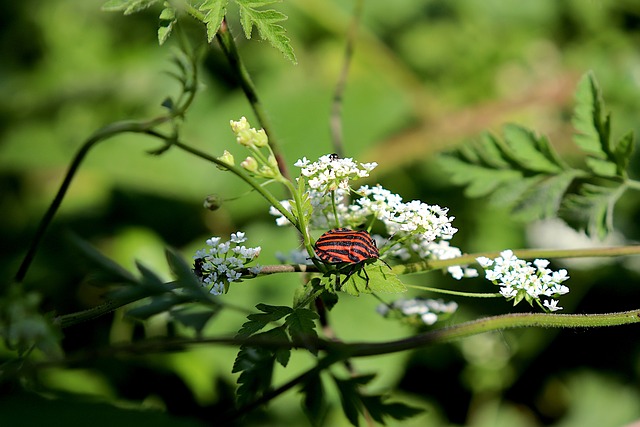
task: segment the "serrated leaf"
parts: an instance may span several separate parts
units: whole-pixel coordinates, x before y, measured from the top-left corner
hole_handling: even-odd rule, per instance
[[[292,339],[304,343],[305,347],[310,350],[313,354],[317,354],[317,350],[314,345],[318,337],[315,328],[315,321],[319,318],[317,313],[305,308],[297,308],[285,318],[285,325]]]
[[[444,155],[439,157],[439,162],[441,166],[446,172],[450,174],[450,179],[452,183],[466,186],[464,193],[468,197],[474,198],[488,195],[503,184],[511,181],[520,179],[522,175],[520,172],[507,169],[495,170],[469,163],[461,159],[451,155]]]
[[[620,186],[616,187],[608,187],[590,184],[582,184],[578,194],[573,194],[567,197],[563,205],[569,220],[577,219],[582,224],[586,224],[586,231],[589,236],[596,236],[602,240],[613,228],[613,210],[615,203],[622,193]]]
[[[572,120],[573,127],[577,131],[574,135],[574,142],[586,152],[600,158],[606,158],[609,151],[609,119],[602,120],[602,110],[603,106],[601,93],[596,80],[592,73],[587,73],[578,84],[575,96],[576,103]]]
[[[314,427],[319,427],[323,425],[326,416],[328,412],[328,407],[325,396],[325,392],[320,375],[318,373],[306,377],[302,383],[302,387],[300,391],[303,395],[302,406],[307,418]]]
[[[618,169],[616,164],[608,160],[603,159],[595,157],[588,156],[585,161],[590,170],[596,175],[604,177],[616,177],[618,174]]]
[[[204,20],[205,25],[206,25],[208,42],[211,42],[217,33],[221,25],[223,19],[226,13],[226,8],[229,0],[206,0],[200,5],[199,10],[205,13]]]
[[[503,132],[505,143],[509,149],[508,153],[510,157],[520,165],[522,170],[527,170],[542,173],[556,173],[562,170],[559,164],[554,162],[556,156],[547,157],[552,149],[546,140],[538,137],[532,132],[520,126],[512,124],[509,124],[504,127]],[[542,146],[545,151],[541,151]]]
[[[385,396],[375,395],[373,396],[361,396],[362,403],[371,417],[377,422],[381,424],[385,423],[385,417],[390,417],[397,420],[404,420],[424,412],[423,409],[410,406],[400,402],[385,402]]]
[[[104,11],[123,11],[125,15],[129,15],[140,11],[146,9],[159,2],[161,0],[110,0],[103,4],[102,9]]]
[[[265,339],[276,342],[281,342],[285,343],[289,341],[288,337],[283,327],[277,327],[259,334],[255,335],[255,337]],[[280,348],[276,348],[273,352],[276,360],[281,366],[286,367],[289,361],[291,353],[291,348],[281,347]]]
[[[263,348],[242,346],[236,358],[233,366],[232,373],[241,373],[237,381],[239,385],[236,398],[239,406],[244,405],[256,399],[271,387],[275,357],[273,353]]]
[[[399,293],[406,292],[407,289],[400,279],[393,273],[389,267],[380,260],[376,260],[375,262],[367,266],[367,273],[369,276],[369,286],[372,292],[393,293]]]
[[[158,39],[159,45],[163,45],[171,33],[174,25],[177,21],[175,9],[167,2],[164,2],[165,8],[161,12],[159,17],[160,25],[158,29]]]
[[[272,306],[264,304],[259,304],[255,307],[264,313],[251,314],[247,317],[249,321],[244,323],[236,336],[239,338],[245,338],[257,332],[265,327],[268,323],[276,321],[291,313],[294,309],[284,306]]]
[[[287,19],[287,16],[273,9],[262,10],[257,8],[281,2],[281,0],[235,0],[240,9],[240,21],[247,39],[251,39],[253,26],[257,28],[261,38],[268,41],[273,46],[282,52],[286,58],[295,64],[297,61],[284,27],[277,23]]]
[[[615,146],[614,153],[619,170],[618,175],[626,177],[626,172],[630,159],[635,147],[634,134],[632,130],[626,134],[619,140]]]
[[[531,220],[555,217],[559,209],[566,192],[576,176],[577,171],[568,171],[559,175],[537,176],[531,180],[531,185],[523,192],[515,205],[513,206],[512,211],[519,219],[526,220]]]

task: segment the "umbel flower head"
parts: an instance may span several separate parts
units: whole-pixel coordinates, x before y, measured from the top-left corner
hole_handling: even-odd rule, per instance
[[[485,277],[492,282],[500,287],[500,294],[508,300],[513,300],[515,305],[524,299],[532,305],[534,301],[545,310],[553,312],[562,309],[558,304],[558,300],[554,299],[569,292],[569,288],[561,283],[569,279],[566,270],[553,271],[547,268],[549,261],[544,259],[536,259],[531,263],[517,258],[511,250],[504,250],[496,259],[490,259],[486,257],[478,257],[477,261],[485,270]]]
[[[412,258],[423,259],[443,259],[452,258],[461,254],[458,248],[450,246],[448,242],[458,230],[451,225],[454,217],[448,216],[448,209],[435,205],[430,205],[418,200],[403,202],[402,197],[378,185],[372,186],[365,185],[353,190],[352,184],[355,180],[369,176],[377,163],[359,163],[350,158],[341,159],[334,155],[324,155],[313,163],[304,157],[294,164],[301,168],[301,176],[306,180],[307,190],[312,209],[309,225],[312,229],[325,230],[331,228],[347,227],[354,229],[365,224],[369,225],[376,220],[383,224],[385,231],[385,236],[378,240],[387,246],[380,248],[382,253],[406,261]],[[478,271],[465,267],[455,266],[448,269],[455,278],[476,276]],[[277,217],[276,222],[279,226],[291,224],[281,213],[272,207],[269,212]],[[288,211],[292,207],[286,200],[281,203]]]
[[[219,295],[227,292],[230,283],[240,281],[242,276],[242,270],[246,269],[249,273],[258,274],[261,268],[259,265],[247,268],[247,264],[257,258],[261,251],[261,247],[248,248],[241,244],[246,241],[245,233],[238,232],[231,234],[229,241],[222,242],[221,237],[212,237],[206,241],[207,248],[198,250],[194,256],[195,272],[205,287],[208,287],[211,294],[215,295]]]

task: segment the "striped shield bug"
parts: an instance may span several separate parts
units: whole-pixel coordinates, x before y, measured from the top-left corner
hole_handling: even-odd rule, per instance
[[[357,269],[362,269],[368,284],[368,276],[364,268],[364,264],[379,259],[379,252],[375,242],[368,232],[364,231],[356,231],[345,228],[336,228],[326,232],[316,241],[314,249],[319,259],[324,263],[337,265],[340,271],[344,266],[349,268],[347,272],[345,282]]]

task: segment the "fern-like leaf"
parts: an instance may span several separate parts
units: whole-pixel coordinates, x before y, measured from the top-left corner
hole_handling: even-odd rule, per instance
[[[148,8],[159,2],[161,0],[110,0],[102,5],[102,10],[107,11],[122,11],[125,15],[129,15],[140,11]]]
[[[296,58],[290,43],[290,39],[286,36],[286,32],[283,26],[278,24],[287,19],[286,15],[273,9],[258,9],[272,4],[281,2],[281,0],[235,0],[240,9],[240,19],[246,38],[250,39],[252,35],[253,26],[257,28],[261,38],[269,42],[273,46],[282,52],[284,56],[294,63],[297,63]]]
[[[220,28],[223,19],[226,13],[228,0],[206,0],[200,5],[199,10],[205,13],[204,22],[206,26],[208,42],[211,42]]]
[[[174,26],[177,22],[176,11],[169,2],[164,2],[164,8],[159,17],[160,25],[158,29],[158,39],[159,45],[163,45],[168,38],[172,31]]]

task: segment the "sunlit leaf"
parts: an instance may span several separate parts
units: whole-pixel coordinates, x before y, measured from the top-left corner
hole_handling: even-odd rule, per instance
[[[200,5],[199,10],[205,13],[204,22],[206,26],[208,42],[211,42],[220,28],[223,19],[226,13],[226,8],[229,0],[206,0]]]
[[[285,28],[277,23],[287,20],[287,16],[273,9],[259,9],[261,7],[281,2],[281,0],[235,0],[240,8],[240,19],[246,38],[250,39],[252,35],[252,30],[254,26],[257,28],[261,38],[268,41],[276,48],[282,52],[291,62],[296,63],[296,58],[290,43],[290,39],[286,35]]]

